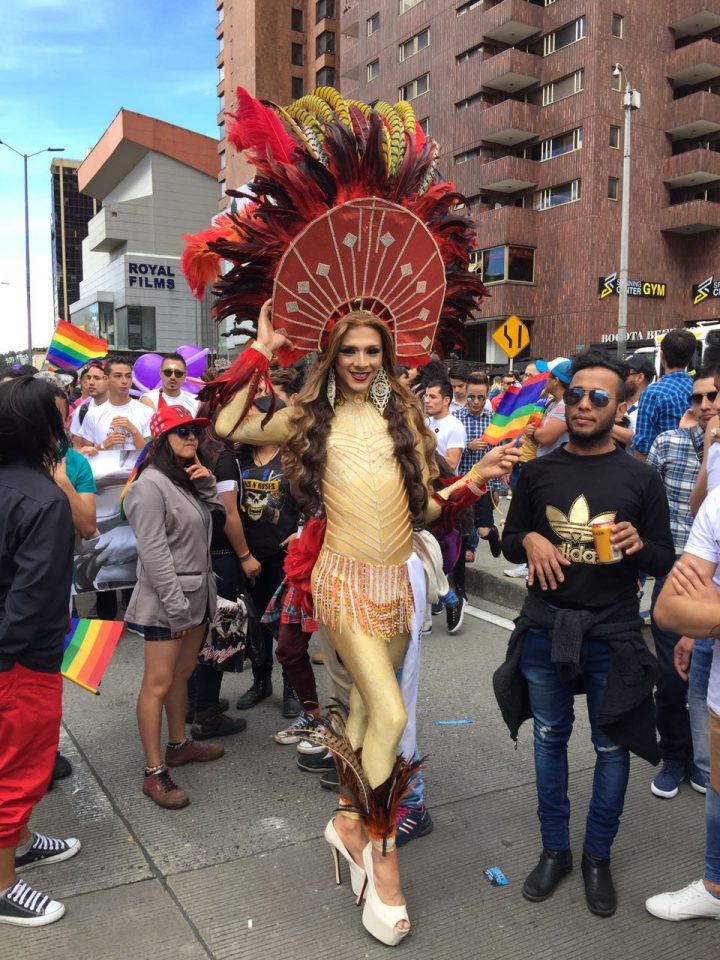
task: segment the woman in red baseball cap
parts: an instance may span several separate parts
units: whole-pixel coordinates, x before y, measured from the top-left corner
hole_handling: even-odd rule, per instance
[[[216,588],[210,558],[213,510],[224,513],[213,476],[198,458],[198,441],[211,421],[194,416],[182,406],[162,406],[150,420],[152,439],[141,456],[137,473],[124,498],[123,508],[137,540],[138,577],[126,614],[126,620],[144,626],[145,668],[137,705],[138,726],[146,760],[142,791],[163,808],[178,809],[190,803],[187,793],[174,782],[167,768],[193,762],[214,760],[225,753],[220,744],[187,740],[185,733],[185,711],[188,681],[197,661],[197,655],[208,624],[215,614]],[[167,718],[169,741],[163,758],[160,744],[163,707]]]

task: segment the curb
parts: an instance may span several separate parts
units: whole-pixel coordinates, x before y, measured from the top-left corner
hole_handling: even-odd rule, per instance
[[[510,578],[496,575],[484,570],[468,566],[466,570],[466,588],[469,596],[496,604],[518,612],[522,606],[527,592],[525,580]]]

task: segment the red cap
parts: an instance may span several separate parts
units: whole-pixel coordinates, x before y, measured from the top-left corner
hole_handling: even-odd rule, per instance
[[[179,426],[196,425],[203,428],[208,428],[211,424],[210,419],[194,417],[185,407],[178,405],[164,405],[154,413],[150,421],[150,430],[152,437],[156,439],[171,430]]]

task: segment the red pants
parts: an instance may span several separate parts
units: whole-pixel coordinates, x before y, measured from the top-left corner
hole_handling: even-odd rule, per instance
[[[0,673],[0,848],[16,847],[34,808],[46,792],[51,777],[58,746],[62,704],[62,678],[60,674],[50,674],[30,670],[18,664],[9,671]]]
[[[311,633],[302,631],[301,624],[291,623],[280,623],[276,652],[276,656],[283,669],[284,674],[292,685],[298,697],[306,709],[314,709],[318,707],[318,697],[314,673],[308,653],[308,649]]]

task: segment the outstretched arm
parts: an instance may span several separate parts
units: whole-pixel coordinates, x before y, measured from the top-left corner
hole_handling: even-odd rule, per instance
[[[509,473],[514,465],[519,460],[520,452],[515,446],[499,445],[485,455],[481,461],[473,466],[469,472],[441,490],[431,493],[425,513],[425,522],[430,524],[438,520],[447,505],[457,498],[466,494],[473,494],[476,500],[484,493],[488,480],[501,477]],[[429,487],[429,474],[425,478]]]

